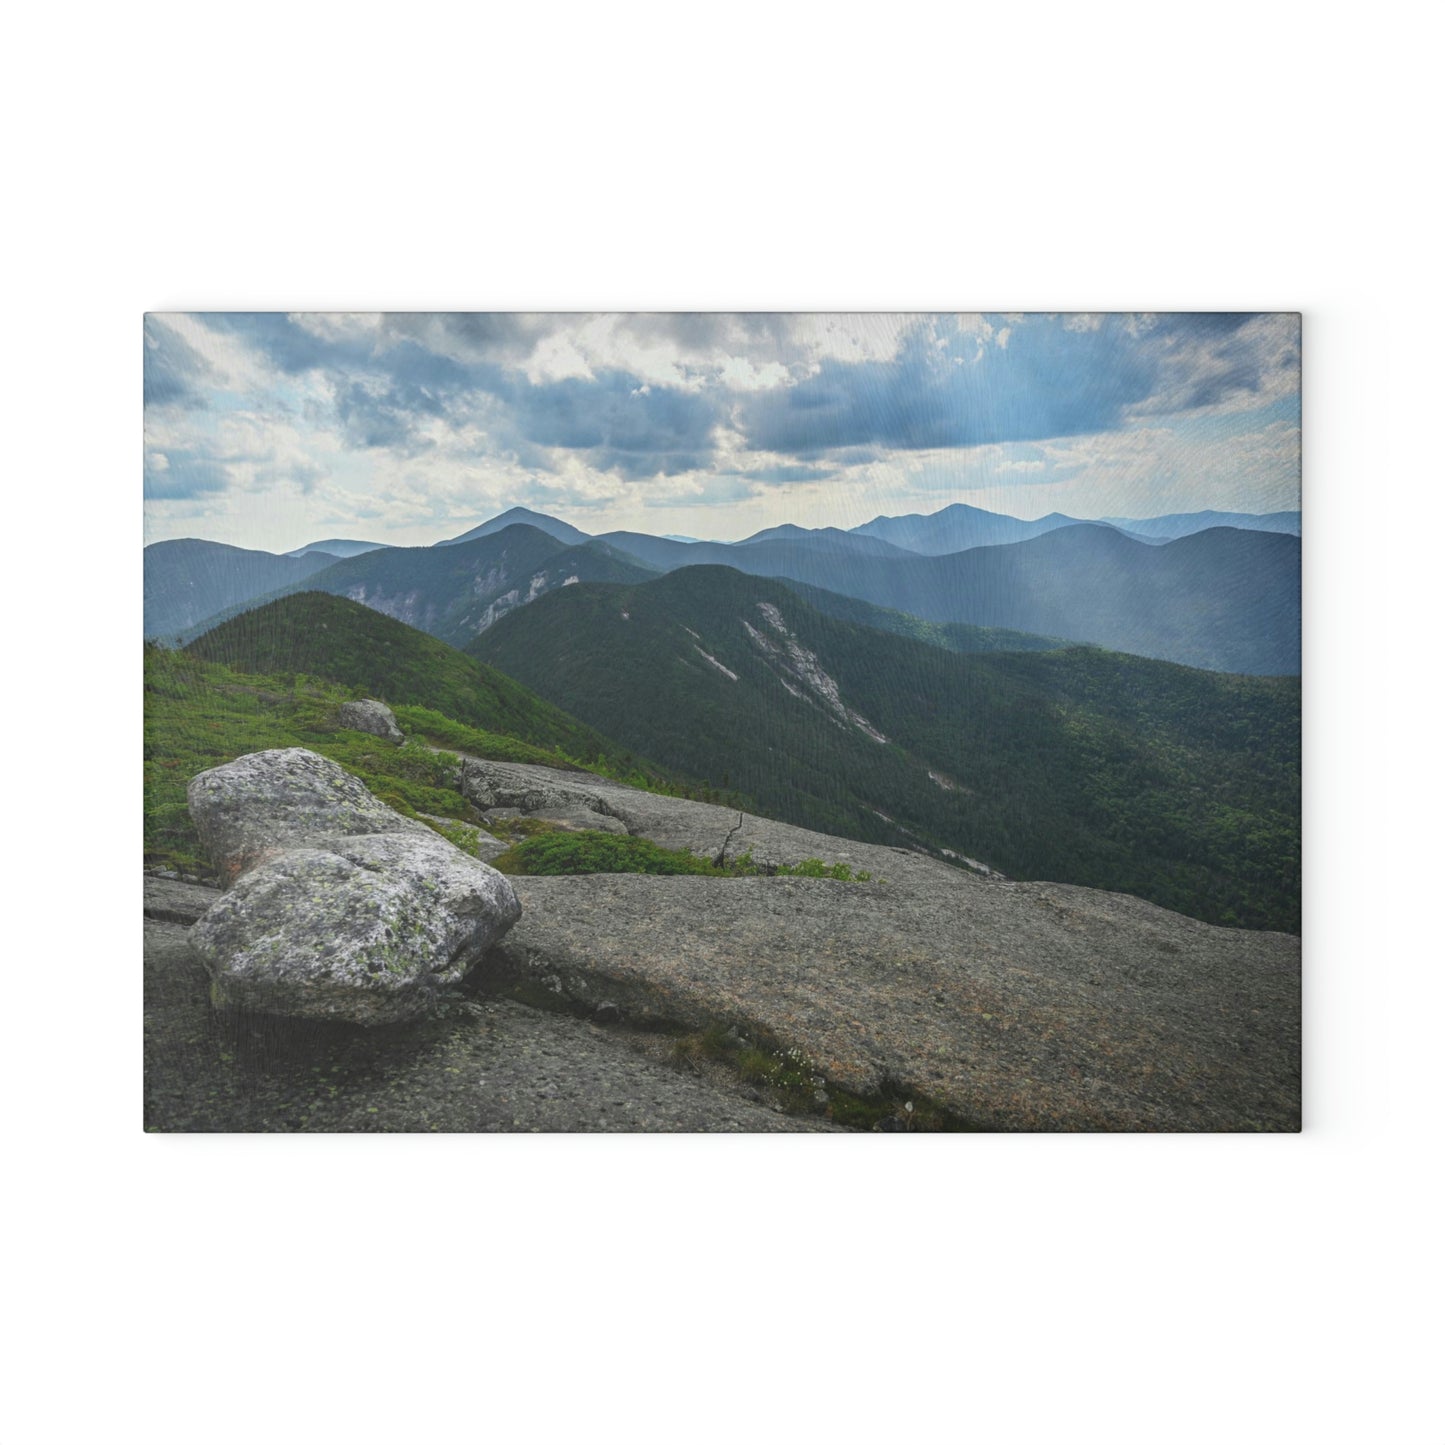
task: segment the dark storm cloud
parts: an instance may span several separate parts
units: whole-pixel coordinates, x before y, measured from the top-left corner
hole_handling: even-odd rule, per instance
[[[525,358],[539,340],[565,319],[581,320],[586,318],[567,318],[509,313],[448,313],[436,318],[444,333],[464,344],[478,359],[496,361],[517,361]],[[386,328],[398,334],[423,334],[429,318],[425,314],[389,314],[385,319]]]
[[[993,317],[994,336],[983,337],[951,327],[948,317],[908,335],[896,358],[885,362],[825,362],[816,374],[793,386],[755,394],[742,400],[736,416],[750,448],[811,459],[860,445],[915,450],[1043,440],[1119,429],[1134,410],[1167,400],[1169,410],[1190,410],[1261,390],[1268,359],[1255,342],[1240,333],[1249,317],[1228,315],[1158,317],[1142,328],[1128,316],[1106,316],[1094,327],[1073,328],[1056,318],[1025,317],[1011,324]]]
[[[585,317],[492,313],[402,314],[311,322],[278,313],[214,313],[197,319],[240,340],[272,368],[271,409],[302,408],[312,424],[332,428],[346,447],[415,455],[442,442],[462,457],[509,457],[534,472],[557,472],[568,452],[593,469],[636,480],[713,468],[720,423],[740,434],[748,451],[776,453],[756,469],[731,471],[750,487],[819,481],[890,452],[1043,440],[1116,430],[1143,415],[1238,403],[1262,392],[1289,341],[1286,327],[1266,336],[1243,315],[991,317],[984,326],[950,316],[862,319],[887,342],[902,329],[898,353],[890,360],[817,359],[817,321],[799,329],[794,317],[776,314],[643,314],[619,318],[616,326],[649,353],[672,348],[682,385],[644,384],[627,359],[586,376],[534,381],[527,374],[539,341],[575,334]],[[214,384],[205,356],[168,329],[147,324],[146,396],[149,405],[192,405]],[[731,357],[786,366],[791,383],[759,391],[731,391],[719,362]],[[302,376],[324,378],[323,386],[293,384]],[[850,318],[835,318],[846,339]]]
[[[1096,331],[1068,332],[1057,326],[1020,325],[1012,329],[1007,348],[966,333],[950,333],[945,321],[941,341],[931,329],[911,334],[895,359],[886,362],[824,363],[818,373],[797,385],[749,397],[740,408],[740,423],[751,448],[807,456],[838,447],[874,445],[908,450],[955,447],[1073,435],[1110,429],[1120,424],[1125,408],[1148,397],[1157,369],[1142,357],[1138,346],[1121,345],[1117,327],[1106,324]]]
[[[573,378],[538,385],[512,384],[507,393],[517,431],[527,440],[540,445],[587,451],[594,465],[635,478],[660,473],[671,474],[705,464],[712,451],[710,436],[719,416],[717,402],[703,394],[664,387],[640,385],[636,377],[614,370],[589,379]]]
[[[446,416],[466,392],[481,389],[484,379],[495,387],[501,380],[494,368],[469,368],[407,340],[387,351],[385,369],[372,379],[351,380],[339,369],[332,373],[336,409],[347,442],[354,447],[386,447],[411,452],[431,444],[418,430],[424,419]]]
[[[224,313],[199,313],[196,318],[210,329],[236,336],[262,352],[271,363],[281,371],[293,375],[328,363],[337,364],[344,358],[350,364],[355,364],[369,348],[332,342],[310,332],[285,313]]]
[[[501,363],[523,360],[556,319],[505,313],[386,313],[375,318],[373,327],[329,334],[324,327],[319,334],[288,313],[209,313],[198,317],[207,325],[242,338],[261,351],[281,372],[295,374],[314,369],[333,373],[375,369],[441,385],[483,384],[499,376]],[[459,361],[453,353],[460,352],[468,359]]]
[[[591,465],[601,471],[613,473],[628,481],[642,481],[661,476],[673,476],[692,471],[708,470],[714,455],[709,451],[685,452],[623,451],[604,447],[588,453],[586,459]]]
[[[666,339],[694,352],[742,351],[748,353],[764,347],[770,359],[787,361],[803,353],[793,334],[794,317],[787,313],[700,313],[637,313],[621,317],[621,328],[643,340]]]
[[[399,393],[391,387],[375,393],[360,381],[338,386],[335,393],[335,406],[345,440],[352,448],[388,448],[400,450],[414,450],[418,439],[416,412],[402,404]],[[427,406],[426,411],[434,414],[434,409]]]
[[[639,378],[622,371],[534,384],[520,371],[489,359],[461,361],[432,349],[437,329],[468,354],[525,357],[538,338],[566,318],[539,318],[487,313],[385,317],[378,331],[330,339],[317,337],[285,315],[224,317],[225,328],[245,336],[284,372],[319,371],[330,379],[343,438],[350,446],[413,452],[430,445],[421,430],[429,417],[464,422],[485,408],[492,445],[529,457],[536,467],[552,465],[536,447],[583,451],[592,465],[633,479],[706,467],[712,455],[710,436],[719,414],[715,399],[673,388],[643,385]]]
[[[1243,329],[1252,318],[1247,316],[1199,314],[1178,319],[1178,327],[1167,339],[1166,363],[1172,352],[1185,351],[1186,359],[1161,386],[1149,409],[1186,411],[1215,405],[1261,392],[1271,368],[1283,363],[1299,367],[1298,331],[1290,327],[1280,352],[1261,344],[1259,338]]]
[[[204,389],[213,375],[211,363],[157,317],[147,316],[144,321],[143,404],[148,407],[179,406],[196,406],[204,403]]]

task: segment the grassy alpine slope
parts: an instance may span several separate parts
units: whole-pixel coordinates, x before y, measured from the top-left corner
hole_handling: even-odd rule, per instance
[[[391,805],[410,815],[422,812],[464,821],[474,815],[467,802],[451,787],[451,761],[419,743],[402,746],[336,725],[338,705],[352,697],[355,690],[305,677],[281,677],[246,674],[197,657],[148,645],[145,652],[144,762],[144,845],[146,862],[204,875],[210,873],[186,806],[186,783],[197,773],[253,751],[295,746],[310,748],[340,764]],[[470,750],[520,761],[555,760],[556,755],[510,740],[477,732]],[[395,711],[404,728],[415,728],[420,710],[400,708]]]
[[[688,568],[640,586],[579,585],[552,593],[502,620],[468,649],[640,754],[754,798],[767,815],[865,841],[927,844],[977,858],[1015,877],[1048,879],[1128,892],[1214,923],[1299,930],[1299,681],[1212,673],[1091,648],[963,655],[821,614],[779,582],[716,567]]]
[[[198,772],[252,751],[305,746],[341,764],[398,810],[469,822],[476,812],[453,788],[454,758],[435,747],[497,760],[583,769],[654,791],[718,802],[719,794],[647,763],[503,675],[400,623],[346,599],[303,593],[246,613],[181,652],[145,646],[145,853],[147,862],[202,873],[206,870],[186,806],[186,783]],[[337,726],[339,704],[366,694],[390,703],[409,741],[401,745]]]
[[[585,762],[620,750],[606,738],[508,677],[424,633],[348,599],[319,592],[306,592],[260,606],[225,622],[189,644],[186,650],[199,658],[253,674],[280,675],[304,674],[347,686],[355,696],[373,696],[393,705],[406,704],[428,708],[466,726],[517,737],[538,748],[559,750]]]

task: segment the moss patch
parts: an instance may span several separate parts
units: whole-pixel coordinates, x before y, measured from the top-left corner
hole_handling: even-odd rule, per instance
[[[750,1037],[733,1028],[714,1025],[705,1030],[681,1034],[674,1042],[670,1056],[676,1066],[694,1068],[704,1062],[730,1070],[740,1081],[754,1087],[789,1114],[817,1116],[852,1130],[900,1132],[973,1132],[975,1126],[925,1096],[889,1085],[872,1095],[857,1094],[829,1083],[818,1067],[802,1051],[765,1035]]]
[[[589,830],[567,830],[531,818],[504,820],[497,829],[498,836],[523,836],[506,852],[492,862],[499,871],[516,875],[547,876],[622,873],[659,875],[724,877],[789,876],[864,882],[873,880],[869,871],[854,872],[847,864],[808,859],[794,865],[758,866],[747,853],[720,866],[685,849],[668,849],[644,838]]]

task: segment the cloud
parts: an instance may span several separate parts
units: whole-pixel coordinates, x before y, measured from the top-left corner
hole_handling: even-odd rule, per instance
[[[718,475],[734,476],[765,484],[786,484],[826,480],[838,474],[838,468],[834,467],[797,464],[782,464],[749,469],[730,468],[720,471]]]
[[[231,481],[225,466],[186,451],[167,452],[147,450],[144,459],[143,483],[146,499],[182,500],[225,491]]]
[[[826,364],[812,377],[792,387],[747,398],[737,410],[737,421],[751,449],[815,457],[837,447],[872,445],[908,450],[974,446],[1009,440],[1031,440],[1104,430],[1118,425],[1127,406],[1148,397],[1154,375],[1135,350],[1101,339],[1101,333],[1067,333],[1055,327],[1014,326],[1007,349],[987,344],[982,334],[932,329],[912,335],[895,361]]]
[[[734,419],[750,448],[816,459],[838,448],[871,445],[904,450],[974,447],[1002,442],[1035,441],[1118,430],[1136,413],[1185,411],[1231,403],[1263,405],[1297,374],[1298,351],[1279,330],[1279,318],[1189,314],[1146,320],[1121,316],[1077,318],[1023,317],[997,328],[986,318],[956,318],[952,328],[934,324],[909,333],[893,361],[849,364],[831,360],[794,386],[743,398]]]
[[[1145,404],[1138,409],[1139,415],[1158,415],[1201,410],[1261,406],[1300,389],[1300,318],[1292,313],[1255,316],[1202,313],[1179,319],[1180,323],[1152,340],[1159,349],[1160,366],[1158,383]]]
[[[146,408],[173,406],[191,407],[204,405],[208,388],[214,379],[214,370],[206,358],[185,340],[159,315],[147,315],[144,320],[143,404]]]
[[[707,465],[713,452],[712,432],[720,417],[716,400],[697,393],[638,383],[636,376],[616,370],[591,379],[571,378],[536,386],[512,384],[506,391],[513,422],[521,436],[537,445],[586,452],[593,465],[634,479],[661,474],[670,475]]]
[[[517,502],[578,508],[640,523],[642,509],[673,509],[672,529],[726,534],[733,523],[697,515],[709,505],[763,524],[805,516],[827,525],[841,506],[889,510],[891,489],[945,501],[981,487],[1078,497],[1110,489],[1110,467],[1139,492],[1154,464],[1173,490],[1188,489],[1187,449],[1160,438],[1186,417],[1216,418],[1226,430],[1208,435],[1210,487],[1223,490],[1221,436],[1262,429],[1298,397],[1299,330],[1297,317],[1201,315],[949,315],[248,313],[151,316],[146,322],[146,496],[168,517],[188,507],[239,520],[251,496],[269,492],[334,530],[348,515],[378,517],[395,539],[423,540]],[[1104,443],[1158,432],[1143,453]],[[1259,455],[1234,456],[1251,467],[1242,487],[1266,465]]]
[[[196,319],[210,329],[224,335],[233,335],[264,354],[270,363],[284,373],[295,374],[324,364],[329,360],[339,362],[343,357],[352,365],[363,363],[370,349],[365,338],[328,339],[283,313],[196,313]]]
[[[392,349],[385,371],[352,379],[340,372],[333,378],[334,402],[345,438],[352,446],[389,447],[409,452],[432,443],[421,433],[427,419],[446,416],[465,393],[476,388],[476,379],[471,372],[446,357],[440,357],[408,341]]]

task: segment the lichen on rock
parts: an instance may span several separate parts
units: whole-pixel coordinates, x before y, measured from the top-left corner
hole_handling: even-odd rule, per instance
[[[427,1012],[440,988],[458,982],[521,915],[510,881],[424,826],[389,809],[339,766],[301,748],[251,754],[191,780],[191,809],[204,843],[232,887],[191,929],[191,941],[211,976],[213,1003],[295,1016],[371,1024],[403,1022]]]

